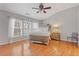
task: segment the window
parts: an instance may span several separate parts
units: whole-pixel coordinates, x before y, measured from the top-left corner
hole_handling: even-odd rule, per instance
[[[15,23],[14,28],[14,36],[21,36],[22,34],[22,21],[17,19],[15,19],[15,21],[14,25]]]
[[[15,37],[23,35],[22,34],[22,20],[21,20],[14,18],[11,17],[9,23],[9,37]]]
[[[38,30],[39,28],[39,24],[37,23],[33,23],[32,27],[33,25],[32,29],[34,30]]]
[[[22,26],[22,35],[27,35],[27,33],[29,30],[29,26],[28,22],[24,20],[22,23],[23,23]]]
[[[35,30],[39,30],[39,23],[37,22],[32,22],[25,20],[21,20],[14,18],[10,18],[10,24],[9,22],[10,26],[10,35],[9,33],[10,37],[25,36],[28,36],[29,32],[33,31],[31,30],[37,31]]]
[[[28,22],[29,27],[28,31],[29,30],[30,33],[32,30],[32,22]]]
[[[14,35],[14,31],[15,19],[14,18],[10,18],[9,25],[9,37],[13,37]]]

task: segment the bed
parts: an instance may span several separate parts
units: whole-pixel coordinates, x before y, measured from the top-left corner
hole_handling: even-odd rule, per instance
[[[50,34],[47,32],[43,32],[37,31],[39,32],[32,32],[30,35],[30,40],[31,38],[32,42],[37,43],[42,43],[48,45],[50,37]]]

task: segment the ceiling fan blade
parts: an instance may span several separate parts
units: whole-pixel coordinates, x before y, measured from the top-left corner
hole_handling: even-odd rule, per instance
[[[38,8],[31,8],[34,9],[40,9]]]
[[[42,12],[47,13],[45,10]]]
[[[51,7],[46,7],[43,9],[51,9]]]

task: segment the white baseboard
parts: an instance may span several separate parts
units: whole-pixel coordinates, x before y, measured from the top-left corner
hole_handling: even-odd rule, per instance
[[[65,41],[72,42],[76,43],[77,41],[66,40],[64,39],[60,41]]]
[[[0,45],[4,45],[10,43],[8,42],[0,42]]]

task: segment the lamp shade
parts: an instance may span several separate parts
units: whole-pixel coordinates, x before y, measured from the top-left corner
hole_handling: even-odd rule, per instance
[[[53,32],[59,32],[59,25],[55,24],[57,25],[53,25]]]

